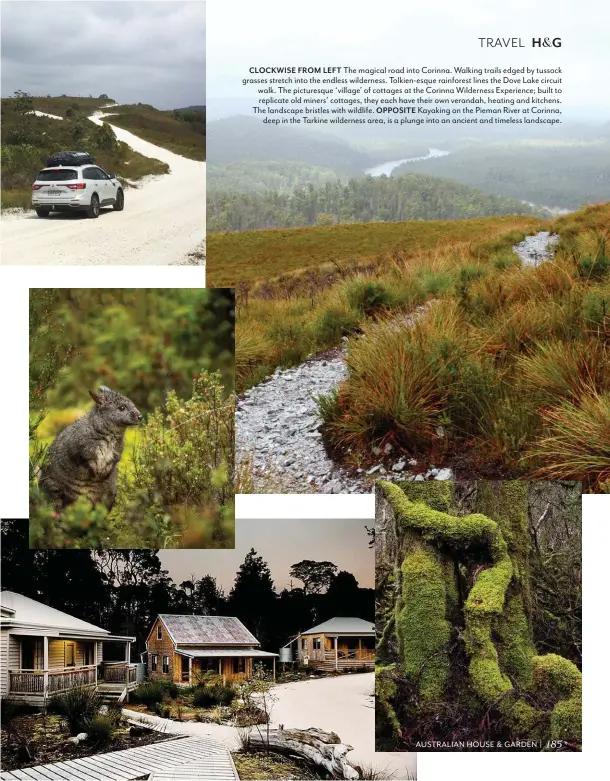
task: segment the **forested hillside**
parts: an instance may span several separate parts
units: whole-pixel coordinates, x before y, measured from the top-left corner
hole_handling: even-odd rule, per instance
[[[214,194],[218,192],[220,198],[224,192],[227,198],[229,193],[266,193],[273,190],[282,195],[289,194],[296,188],[311,184],[316,187],[339,181],[340,176],[330,168],[292,161],[272,162],[252,162],[244,161],[228,164],[223,166],[209,165],[207,169],[207,179],[208,193]]]
[[[265,162],[299,161],[300,163],[331,168],[345,174],[357,174],[376,162],[376,158],[352,146],[341,139],[330,134],[313,132],[291,127],[278,126],[274,127],[265,126],[259,120],[252,117],[239,116],[219,120],[209,123],[208,132],[210,147],[213,151],[213,165],[222,166],[233,163],[237,160],[244,162],[260,161]]]
[[[453,179],[486,192],[510,198],[519,198],[542,206],[577,209],[585,205],[610,200],[610,139],[600,131],[599,138],[590,141],[568,140],[557,142],[531,141],[507,144],[495,143],[462,144],[447,156],[409,163],[394,170],[392,175],[396,177],[412,172]]]
[[[208,232],[219,232],[364,222],[397,222],[411,220],[451,220],[504,215],[525,215],[548,216],[545,212],[533,208],[518,200],[487,194],[453,181],[415,174],[408,174],[398,177],[367,177],[327,183],[316,188],[313,184],[294,188],[289,194],[274,190],[259,193],[241,193],[211,189],[208,193]]]

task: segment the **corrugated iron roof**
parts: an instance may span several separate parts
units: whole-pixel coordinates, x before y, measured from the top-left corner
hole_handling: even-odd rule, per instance
[[[183,656],[195,658],[212,657],[241,657],[264,658],[278,657],[279,654],[263,651],[259,649],[237,649],[215,648],[195,649],[177,649],[176,653]]]
[[[259,642],[236,617],[199,615],[182,615],[160,614],[159,618],[163,621],[170,635],[176,644],[232,644],[259,645]]]
[[[332,635],[337,634],[352,634],[375,635],[375,627],[373,623],[354,617],[335,617],[324,622],[300,634],[328,634]]]

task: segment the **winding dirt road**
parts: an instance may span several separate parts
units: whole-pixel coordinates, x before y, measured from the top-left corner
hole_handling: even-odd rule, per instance
[[[34,211],[12,216],[3,216],[1,241],[2,265],[192,265],[188,255],[202,246],[205,236],[206,164],[180,156],[148,142],[121,128],[111,125],[116,137],[143,155],[161,160],[170,166],[170,174],[151,178],[144,182],[139,189],[127,188],[125,194],[125,210],[117,213],[110,208],[104,208],[96,221],[80,213],[66,214],[55,213],[48,219],[39,219]],[[107,114],[97,112],[88,119],[99,125]]]

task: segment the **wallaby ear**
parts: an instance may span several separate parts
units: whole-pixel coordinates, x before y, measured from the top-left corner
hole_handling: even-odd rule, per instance
[[[103,397],[98,394],[92,391],[89,391],[89,394],[97,406],[103,404]]]

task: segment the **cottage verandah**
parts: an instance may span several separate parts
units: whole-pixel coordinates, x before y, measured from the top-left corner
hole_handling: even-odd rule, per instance
[[[375,628],[373,623],[354,617],[335,617],[298,634],[286,646],[295,645],[297,661],[301,664],[325,670],[364,669],[375,666]]]
[[[0,693],[2,697],[30,704],[40,704],[49,698],[77,687],[94,687],[115,694],[122,699],[137,684],[137,665],[130,662],[132,637],[115,635],[101,628],[14,592],[3,591],[0,596]],[[108,653],[112,643],[112,653],[116,658],[105,659],[105,648]]]

